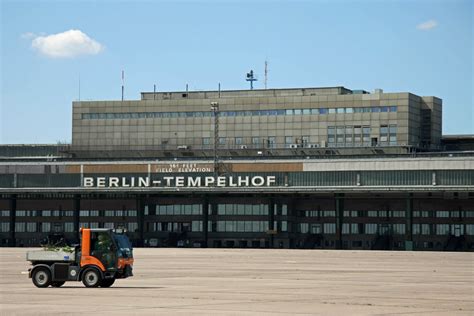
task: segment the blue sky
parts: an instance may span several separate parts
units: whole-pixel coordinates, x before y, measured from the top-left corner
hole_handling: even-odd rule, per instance
[[[224,89],[245,89],[249,86],[243,77],[251,68],[260,76],[255,88],[263,88],[265,58],[269,63],[268,88],[334,86],[370,90],[381,88],[388,92],[408,91],[420,95],[434,95],[443,99],[443,134],[474,134],[473,69],[473,22],[474,2],[457,0],[433,1],[200,1],[120,1],[15,1],[1,0],[1,74],[0,143],[52,143],[71,140],[71,102],[78,99],[78,81],[81,77],[81,100],[100,100],[121,99],[121,69],[125,70],[125,99],[138,99],[140,91],[152,91],[155,83],[160,91],[184,90],[187,82],[191,90],[216,89],[219,81]]]

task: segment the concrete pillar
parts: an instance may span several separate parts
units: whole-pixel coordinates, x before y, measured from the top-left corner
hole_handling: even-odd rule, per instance
[[[144,212],[145,200],[144,196],[140,195],[137,195],[136,198],[137,219],[138,227],[138,231],[139,235],[138,240],[138,246],[144,246]]]
[[[270,231],[273,231],[274,229],[274,223],[275,219],[274,212],[275,214],[274,200],[272,199],[270,199],[268,203],[268,226]],[[269,246],[270,248],[274,248],[274,236],[273,232],[269,234],[268,233],[269,239]],[[278,229],[278,227],[275,227],[275,229]]]
[[[17,202],[16,195],[12,195],[10,199],[10,213],[9,220],[10,224],[9,235],[9,239],[8,246],[11,247],[15,247],[16,245],[15,227],[16,221],[16,208]]]
[[[342,249],[342,227],[343,223],[344,207],[344,194],[340,193],[335,195],[335,202],[336,224],[336,249]]]
[[[202,247],[207,249],[208,245],[208,235],[209,209],[209,201],[208,197],[205,197],[203,202],[202,203],[202,215],[201,217],[203,222],[202,229],[203,229],[202,236],[203,242]]]
[[[80,195],[74,195],[73,210],[74,217],[73,218],[74,231],[76,236],[75,237],[75,243],[80,243],[80,231],[79,233],[80,226],[79,228],[80,222]]]
[[[405,250],[414,250],[413,243],[413,234],[412,230],[413,218],[413,193],[409,193],[409,194],[406,200],[405,224]]]

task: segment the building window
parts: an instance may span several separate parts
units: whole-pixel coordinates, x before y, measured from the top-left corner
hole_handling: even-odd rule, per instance
[[[258,147],[260,144],[260,138],[258,137],[252,137],[252,144],[254,147]]]
[[[210,144],[210,137],[203,137],[202,140],[202,145],[205,146],[209,146]]]
[[[336,224],[334,223],[324,223],[324,234],[335,234],[336,232]]]
[[[9,232],[10,230],[10,223],[6,222],[2,222],[1,224],[0,222],[0,232]]]
[[[268,139],[268,148],[276,148],[276,137],[272,136],[269,136]]]
[[[365,233],[368,234],[376,234],[377,232],[377,224],[365,224]]]
[[[15,225],[15,232],[25,232],[26,228],[26,223],[24,222],[16,222]]]
[[[219,137],[218,141],[219,145],[225,145],[226,143],[226,138],[224,137]]]
[[[449,224],[437,224],[436,227],[436,235],[448,235],[450,233],[450,229]]]
[[[129,224],[128,222],[127,228],[129,232],[136,232],[138,229],[138,223],[136,222],[130,222]]]
[[[74,232],[74,224],[71,222],[67,222],[65,223],[64,224],[64,231],[67,232]]]
[[[474,224],[466,224],[466,234],[469,235],[474,235]]]
[[[51,230],[51,223],[46,222],[42,222],[44,223],[41,223],[41,231],[44,233],[49,233]]]

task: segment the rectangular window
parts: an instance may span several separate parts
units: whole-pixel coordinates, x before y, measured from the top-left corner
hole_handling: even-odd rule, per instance
[[[276,148],[276,137],[272,136],[269,136],[268,139],[268,147],[271,148]]]
[[[128,222],[127,228],[129,232],[136,232],[138,229],[138,223],[136,222],[130,222],[129,224]]]
[[[66,222],[64,225],[64,231],[67,232],[73,232],[74,230],[74,224],[71,222]]]
[[[466,224],[466,234],[469,235],[474,235],[474,224]]]
[[[25,232],[26,228],[26,223],[24,222],[16,222],[15,225],[15,232]]]
[[[236,145],[240,145],[244,142],[243,141],[242,137],[236,137],[235,139],[235,143]]]
[[[336,108],[329,108],[328,111],[329,114],[335,114],[336,112]]]
[[[390,112],[397,112],[397,106],[390,106],[389,109]]]
[[[350,234],[350,224],[346,223],[343,223],[342,228],[342,234]]]
[[[436,235],[448,235],[450,231],[450,229],[449,224],[437,224],[436,227]]]
[[[365,233],[368,234],[376,234],[377,232],[377,224],[365,224]]]
[[[345,112],[345,108],[337,108],[336,111],[336,113],[340,114],[344,114]]]
[[[260,144],[260,138],[258,137],[252,137],[252,145],[257,146]]]
[[[345,113],[348,113],[349,114],[354,112],[353,109],[354,108],[345,108]]]
[[[29,232],[36,232],[37,223],[33,222],[29,222],[28,224],[27,222],[26,231]]]
[[[41,225],[41,231],[44,232],[50,232],[51,230],[51,223],[47,222],[42,222]]]
[[[351,233],[354,234],[359,234],[359,224],[356,223],[352,223],[351,226]]]
[[[324,223],[324,234],[335,234],[336,230],[336,224],[334,223]]]
[[[328,113],[328,109],[326,108],[320,108],[319,110],[319,114],[327,114]]]
[[[315,115],[319,114],[319,109],[311,109],[311,114]]]
[[[9,232],[10,228],[10,223],[6,222],[2,222],[0,225],[0,232]]]
[[[219,141],[218,139],[219,145],[225,145],[226,143],[226,138],[224,137],[219,137]]]

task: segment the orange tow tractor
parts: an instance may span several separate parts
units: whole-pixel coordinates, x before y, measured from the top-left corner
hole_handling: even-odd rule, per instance
[[[74,251],[60,250],[51,250],[31,251],[27,252],[27,260],[31,262],[33,267],[29,269],[29,276],[37,287],[60,287],[67,281],[82,281],[86,287],[109,287],[114,283],[116,279],[125,278],[132,276],[133,256],[133,250],[130,242],[124,230],[115,229],[93,228],[81,228],[80,232],[81,238],[81,245],[76,247]]]

